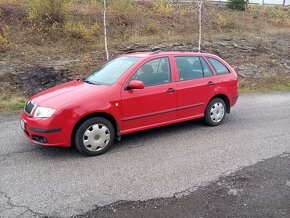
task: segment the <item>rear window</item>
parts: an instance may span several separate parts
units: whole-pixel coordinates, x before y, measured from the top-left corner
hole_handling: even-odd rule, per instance
[[[214,58],[208,58],[209,61],[212,65],[215,70],[217,75],[227,74],[230,73],[229,69],[222,63],[216,59]]]

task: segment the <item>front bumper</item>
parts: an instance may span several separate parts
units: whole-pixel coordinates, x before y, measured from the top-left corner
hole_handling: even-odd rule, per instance
[[[21,116],[21,127],[29,140],[34,143],[45,146],[71,147],[71,135],[72,129],[64,120],[64,119],[56,115],[49,118],[35,118],[30,116],[23,112]]]

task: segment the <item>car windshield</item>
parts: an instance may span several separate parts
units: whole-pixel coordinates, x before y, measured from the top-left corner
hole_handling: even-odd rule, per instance
[[[114,59],[111,61],[102,66],[87,77],[87,78],[83,81],[91,84],[106,85],[111,85],[115,83],[121,76],[137,62],[137,61],[141,59],[137,57],[121,57]]]

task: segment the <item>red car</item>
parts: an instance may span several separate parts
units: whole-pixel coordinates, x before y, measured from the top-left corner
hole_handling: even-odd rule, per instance
[[[230,108],[237,102],[238,94],[238,84],[237,75],[233,68],[222,59],[212,54],[188,52],[166,52],[156,51],[151,53],[147,52],[126,54],[118,57],[105,64],[95,71],[85,79],[70,82],[51,88],[32,97],[26,104],[21,117],[21,125],[29,140],[40,145],[69,147],[74,145],[80,153],[93,156],[104,153],[111,147],[115,139],[121,139],[121,135],[193,119],[204,117],[206,123],[211,126],[216,126],[223,122],[226,114],[230,112]]]

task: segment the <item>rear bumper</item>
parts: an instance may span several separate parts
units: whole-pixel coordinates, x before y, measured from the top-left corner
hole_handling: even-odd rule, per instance
[[[233,96],[230,102],[231,102],[231,106],[230,104],[231,107],[235,105],[236,104],[239,97],[239,95],[234,95],[236,96]]]
[[[26,113],[22,113],[21,119],[24,123],[24,129],[22,128],[26,136],[31,142],[44,146],[71,147],[71,128],[64,121],[60,116],[54,115],[50,118],[36,118],[28,116]]]

